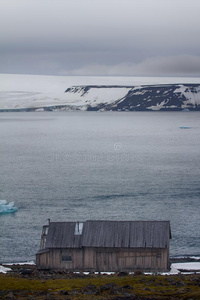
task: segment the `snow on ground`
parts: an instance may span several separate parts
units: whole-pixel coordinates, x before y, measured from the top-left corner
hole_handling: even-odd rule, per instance
[[[5,263],[2,265],[10,265],[8,266],[13,265],[35,265],[35,262],[33,261],[25,261],[27,262],[23,262],[9,263]]]
[[[109,85],[126,86],[135,86],[157,84],[199,83],[200,82],[199,78],[184,78],[162,77],[119,77],[93,76],[95,77],[87,76],[52,76],[30,75],[6,74],[0,74],[0,109],[40,108],[57,105],[59,106],[64,105],[84,107],[86,104],[95,105],[101,103],[110,103],[123,97],[128,93],[129,88],[121,88],[103,89],[105,88],[98,89],[94,88],[82,97],[81,94],[65,93],[65,90],[73,86],[94,85],[104,85],[111,86]]]
[[[4,273],[4,274],[8,272],[9,271],[11,271],[11,269],[6,267],[4,267],[0,265],[0,273]]]
[[[185,270],[189,271],[200,270],[200,262],[185,262],[183,263],[175,263],[174,262],[173,267],[179,270]]]
[[[175,275],[180,273],[180,271],[172,264],[169,272],[165,274]]]

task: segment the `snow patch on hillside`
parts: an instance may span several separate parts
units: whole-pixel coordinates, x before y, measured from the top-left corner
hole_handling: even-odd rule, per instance
[[[93,107],[97,105],[102,103],[107,104],[109,104],[125,96],[131,89],[132,88],[125,87],[99,88],[94,87],[90,89],[86,92],[84,92],[84,87],[72,87],[68,93],[70,93],[71,94],[67,96],[70,98],[69,104],[71,101],[71,104],[79,102],[80,105],[84,103]],[[80,97],[79,99],[77,98]]]
[[[180,84],[179,88],[178,88],[173,92],[176,93],[180,93],[180,94],[185,96],[189,101],[191,103],[194,105],[197,104],[197,105],[200,104],[200,87],[192,87],[192,88],[181,85]]]
[[[146,107],[148,108],[146,109],[157,111],[161,109],[165,106],[166,102],[165,100],[163,101],[159,104],[158,104],[155,106]]]

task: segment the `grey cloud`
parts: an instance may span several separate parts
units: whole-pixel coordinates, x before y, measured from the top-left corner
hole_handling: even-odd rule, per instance
[[[148,69],[152,69],[153,73],[161,74],[164,73],[171,75],[182,75],[187,74],[196,75],[200,75],[200,56],[184,55],[179,56],[165,57],[164,57],[152,59],[149,59],[144,62],[140,65],[139,64],[139,69],[142,71]]]
[[[1,13],[0,24],[0,72],[40,74],[65,74],[88,73],[92,72],[96,73],[117,74],[121,72],[125,75],[154,73],[161,74],[172,73],[198,74],[198,67],[195,72],[195,63],[200,52],[200,39],[198,38],[200,25],[199,13],[200,9],[200,0],[110,0],[43,0],[39,1],[31,0],[2,0],[0,4]]]
[[[48,54],[44,53],[27,54],[25,53],[22,57],[20,53],[16,53],[10,57],[10,54],[6,55],[0,56],[1,73],[13,73],[17,69],[22,71],[18,73],[60,75],[103,75],[146,76],[200,76],[200,56],[185,55],[167,56],[160,57],[160,56],[134,61],[131,54],[127,53],[128,62],[124,60],[123,55],[110,52],[106,52],[106,56],[100,52],[94,53],[83,52],[79,53],[56,53],[58,54],[52,53]]]
[[[94,65],[89,65],[79,69],[73,70],[72,75],[104,75],[102,74],[109,75],[114,75],[119,76],[117,75],[142,76],[163,76],[161,75],[170,76],[200,76],[200,56],[196,56],[182,55],[183,56],[160,57],[148,59],[140,63],[134,64],[128,64],[124,63],[110,66],[93,64]],[[65,75],[69,75],[69,73],[65,72]]]

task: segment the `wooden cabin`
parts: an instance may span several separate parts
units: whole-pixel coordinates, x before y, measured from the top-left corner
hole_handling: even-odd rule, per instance
[[[51,222],[43,227],[40,249],[36,254],[36,264],[38,269],[64,269],[74,271],[99,271],[103,272],[110,271],[114,272],[125,271],[143,270],[150,271],[165,271],[169,269],[169,241],[171,237],[170,221],[86,221],[84,222]]]

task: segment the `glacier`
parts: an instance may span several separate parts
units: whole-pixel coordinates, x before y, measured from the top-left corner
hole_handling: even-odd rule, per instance
[[[0,214],[10,213],[14,213],[18,210],[17,207],[14,206],[14,202],[7,203],[7,201],[5,200],[0,200]]]
[[[166,110],[164,111],[200,110],[200,78],[150,77],[117,77],[101,76],[97,77],[83,76],[54,76],[7,74],[0,74],[0,111],[51,111],[62,110],[103,111],[157,111]]]

